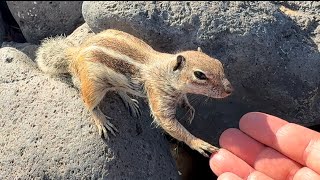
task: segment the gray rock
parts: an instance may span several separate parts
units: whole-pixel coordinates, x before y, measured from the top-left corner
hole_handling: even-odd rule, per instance
[[[157,128],[151,126],[151,119],[148,112],[144,110],[142,118],[138,120],[130,117],[118,97],[110,95],[104,100],[103,111],[113,118],[112,122],[117,126],[120,132],[116,137],[112,136],[109,142],[105,142],[100,138],[87,110],[85,109],[76,89],[71,88],[71,86],[57,79],[49,77],[38,71],[34,63],[26,54],[11,47],[5,47],[0,49],[0,141],[0,179],[79,179],[83,178],[88,179],[177,179],[177,174],[174,162],[169,152],[167,143]],[[141,104],[142,108],[146,109],[146,104]]]
[[[39,43],[43,38],[57,35],[64,34],[68,35],[74,30],[81,24],[83,23],[83,20],[81,12],[82,1],[27,1],[23,2],[19,1],[7,1],[7,4],[13,16],[19,25],[24,36],[29,43]]]
[[[84,40],[94,35],[94,34],[88,25],[88,24],[85,23],[80,26],[73,32],[68,36],[65,38],[69,41],[75,46],[77,46],[81,44]]]
[[[314,41],[318,48],[318,51],[320,51],[320,28],[319,24],[320,20],[320,2],[316,1],[280,1],[278,3],[294,11],[293,12],[289,17],[302,29],[300,30],[302,30],[310,34],[310,38]]]
[[[192,96],[193,104],[197,111],[194,122],[191,126],[186,126],[194,134],[212,143],[217,145],[219,136],[227,127],[237,127],[241,116],[250,111],[261,111],[275,115],[292,122],[307,126],[320,123],[320,91],[319,86],[320,82],[319,25],[319,6],[316,2],[296,3],[297,8],[302,14],[292,17],[280,11],[281,3],[277,2],[181,2],[145,1],[141,2],[93,2],[85,1],[82,7],[83,16],[86,22],[95,33],[108,28],[113,28],[125,31],[143,39],[157,50],[165,52],[175,52],[190,49],[196,49],[197,46],[201,46],[204,52],[221,60],[225,67],[225,71],[236,90],[233,96],[224,100],[218,100],[202,101],[206,99],[199,96]]]
[[[114,1],[102,2],[87,2],[83,3],[82,9],[83,17],[93,31],[96,32],[109,28],[116,28],[128,32],[145,40],[149,43],[156,49],[168,51],[174,51],[189,48],[194,48],[218,37],[221,33],[225,33],[229,31],[233,34],[242,34],[249,30],[252,25],[261,21],[265,22],[272,19],[269,12],[273,9],[267,2],[252,4],[256,11],[261,11],[253,16],[253,12],[244,12],[248,7],[247,3],[237,2],[181,2],[177,1],[173,2],[153,1],[148,2],[144,1],[128,2],[118,2]],[[246,13],[251,13],[250,16],[246,16]],[[270,16],[265,17],[265,13]]]
[[[5,34],[4,22],[3,21],[1,11],[0,12],[0,45],[3,43]]]
[[[3,42],[1,48],[8,47],[12,47],[20,51],[21,51],[29,57],[30,59],[34,61],[35,59],[35,52],[38,47],[39,46],[34,44],[28,43],[16,43],[12,41],[8,42]]]
[[[295,11],[299,11],[308,13],[309,14],[319,15],[320,11],[320,2],[318,1],[274,1],[277,2],[279,4],[281,4]]]

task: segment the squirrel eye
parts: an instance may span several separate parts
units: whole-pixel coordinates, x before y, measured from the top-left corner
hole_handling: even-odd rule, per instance
[[[201,80],[207,80],[208,79],[205,74],[199,71],[195,71],[194,73],[195,77]]]

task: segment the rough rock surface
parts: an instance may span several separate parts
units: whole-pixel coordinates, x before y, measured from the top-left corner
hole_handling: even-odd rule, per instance
[[[168,52],[174,52],[189,49],[194,49],[198,46],[202,47],[203,51],[221,60],[225,67],[225,71],[236,90],[233,96],[224,100],[209,100],[200,96],[191,96],[191,103],[196,109],[195,119],[190,126],[181,121],[195,135],[218,146],[218,137],[227,127],[237,127],[239,118],[248,111],[263,111],[306,126],[320,123],[320,52],[320,7],[320,3],[315,1],[304,2],[284,1],[256,2],[180,2],[145,1],[141,2],[93,2],[85,1],[82,6],[82,11],[85,21],[83,33],[98,32],[107,28],[120,29],[141,38],[158,50]],[[119,120],[114,122],[123,133],[106,144],[97,139],[96,129],[89,120],[89,115],[83,108],[76,92],[67,85],[57,80],[36,73],[31,66],[27,68],[17,65],[11,66],[9,62],[18,64],[25,62],[17,58],[5,58],[0,64],[0,127],[6,130],[1,131],[0,148],[0,171],[0,178],[14,175],[27,178],[33,176],[60,178],[65,177],[77,178],[86,175],[94,178],[106,175],[112,179],[123,173],[122,177],[138,178],[145,177],[167,179],[175,176],[172,160],[168,156],[166,144],[160,142],[164,140],[156,134],[156,128],[149,130],[151,119],[148,115],[148,108],[144,105],[144,116],[141,121],[137,121],[129,116],[117,97],[106,98],[106,112]],[[34,36],[37,42],[44,37],[57,34],[68,34],[70,22],[64,24],[61,32],[40,36],[33,33],[36,18],[28,14],[28,10],[17,10],[15,14],[19,11],[25,13],[16,20],[29,30],[30,39]],[[32,49],[13,45],[22,51],[31,52],[27,55],[32,58]],[[74,34],[75,43],[81,43],[83,35]],[[0,61],[5,55],[9,49],[4,48],[0,50]],[[153,176],[142,176],[148,173],[160,173]],[[52,32],[54,31],[42,28],[41,32]],[[141,141],[149,145],[144,150]],[[27,2],[20,2],[16,7],[23,6]],[[25,21],[26,13],[32,19]],[[127,171],[123,172],[121,167],[128,167]],[[179,117],[183,117],[183,111],[179,111]],[[56,28],[57,24],[53,23],[49,26]],[[140,136],[141,127],[146,127]],[[72,97],[62,96],[62,92]],[[48,149],[48,145],[57,149]],[[62,11],[56,13],[65,15]],[[124,113],[121,117],[119,111]],[[152,160],[146,161],[150,156]],[[45,99],[49,96],[50,100]]]
[[[66,37],[66,39],[76,46],[81,44],[84,40],[94,35],[94,34],[90,28],[87,23],[85,23],[80,26],[74,31],[71,34]]]
[[[167,142],[158,129],[151,126],[152,120],[145,104],[141,103],[143,111],[142,119],[134,119],[128,113],[118,97],[111,94],[104,100],[102,111],[107,112],[109,117],[113,117],[112,123],[119,128],[120,134],[111,137],[109,142],[105,142],[100,138],[87,110],[85,109],[76,89],[72,88],[69,84],[56,78],[51,78],[39,72],[34,63],[29,57],[32,51],[28,56],[22,52],[10,47],[5,47],[0,49],[0,156],[0,179],[79,179],[83,178],[88,179],[177,179],[177,174],[175,164],[170,154]],[[13,45],[22,49],[29,49],[20,45]]]
[[[0,45],[3,43],[5,34],[4,22],[3,21],[1,11],[0,12]]]
[[[237,127],[239,118],[248,111],[261,111],[276,115],[296,123],[307,126],[320,123],[320,97],[319,88],[320,80],[319,27],[319,6],[316,2],[310,3],[294,3],[298,8],[292,9],[293,13],[283,11],[282,7],[291,9],[287,3],[279,2],[170,2],[157,1],[146,2],[83,2],[83,16],[86,22],[95,33],[107,28],[116,28],[130,33],[143,39],[159,51],[174,52],[189,49],[194,49],[198,46],[202,47],[203,51],[221,60],[225,67],[225,71],[236,90],[233,96],[224,100],[211,100],[204,102],[205,98],[197,96],[193,98],[197,113],[194,122],[189,128],[193,133],[213,143],[218,145],[218,138],[221,132],[229,127]]]
[[[10,42],[3,42],[1,48],[8,47],[12,47],[22,52],[26,55],[32,60],[34,60],[36,55],[35,54],[36,49],[37,51],[38,45],[33,44],[29,43],[16,43],[12,41]]]
[[[82,1],[23,1],[25,2],[17,1],[7,1],[7,4],[13,16],[19,25],[24,36],[29,43],[38,43],[44,38],[49,36],[53,36],[57,35],[64,34],[68,35],[74,30],[81,24],[83,23],[83,20],[81,12]]]
[[[318,48],[318,51],[320,51],[320,28],[319,24],[320,20],[320,2],[318,1],[280,1],[279,4],[283,4],[286,7],[293,10],[294,11],[290,17],[294,20],[301,29],[309,33],[310,37]]]

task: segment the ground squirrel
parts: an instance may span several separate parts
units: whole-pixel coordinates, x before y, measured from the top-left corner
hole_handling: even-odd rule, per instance
[[[118,93],[126,106],[135,117],[140,117],[140,111],[137,100],[131,98],[128,94],[147,98],[151,112],[155,122],[174,138],[185,143],[191,148],[208,157],[206,151],[211,153],[219,149],[193,135],[179,123],[175,117],[177,105],[182,104],[188,109],[189,116],[188,120],[190,124],[194,117],[195,110],[188,101],[186,94],[199,94],[214,98],[223,98],[231,94],[233,90],[230,83],[225,76],[223,67],[220,61],[209,56],[202,52],[200,48],[194,51],[185,51],[174,54],[162,53],[155,50],[143,41],[127,33],[112,29],[108,29],[94,35],[86,40],[77,47],[72,47],[72,44],[65,41],[63,37],[49,38],[43,41],[37,52],[36,61],[39,68],[44,72],[50,74],[70,73],[74,79],[78,82],[82,98],[86,106],[92,115],[101,137],[108,139],[108,130],[114,135],[118,130],[110,121],[110,117],[104,115],[99,108],[99,104],[105,95],[107,91],[114,91]]]

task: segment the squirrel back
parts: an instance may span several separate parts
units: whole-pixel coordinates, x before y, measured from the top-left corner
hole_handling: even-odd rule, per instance
[[[36,54],[36,58],[35,60],[40,70],[44,72],[45,73],[52,75],[57,75],[67,73],[69,73],[69,61],[66,54],[66,51],[74,45],[71,42],[67,40],[65,36],[56,36],[58,37],[53,37],[47,38],[42,41],[41,46],[37,49]]]
[[[159,53],[155,51],[149,45],[139,39],[121,31],[116,30],[112,29],[108,29],[92,36],[91,38],[84,38],[83,42],[80,43],[74,42],[66,36],[51,37],[44,39],[36,52],[36,58],[35,60],[40,70],[50,75],[56,75],[68,73],[72,75],[74,68],[69,66],[75,66],[72,62],[80,53],[96,46],[106,48],[117,51],[122,52],[129,57],[132,58],[140,63],[146,63],[145,61],[151,57],[147,57],[153,54]]]

